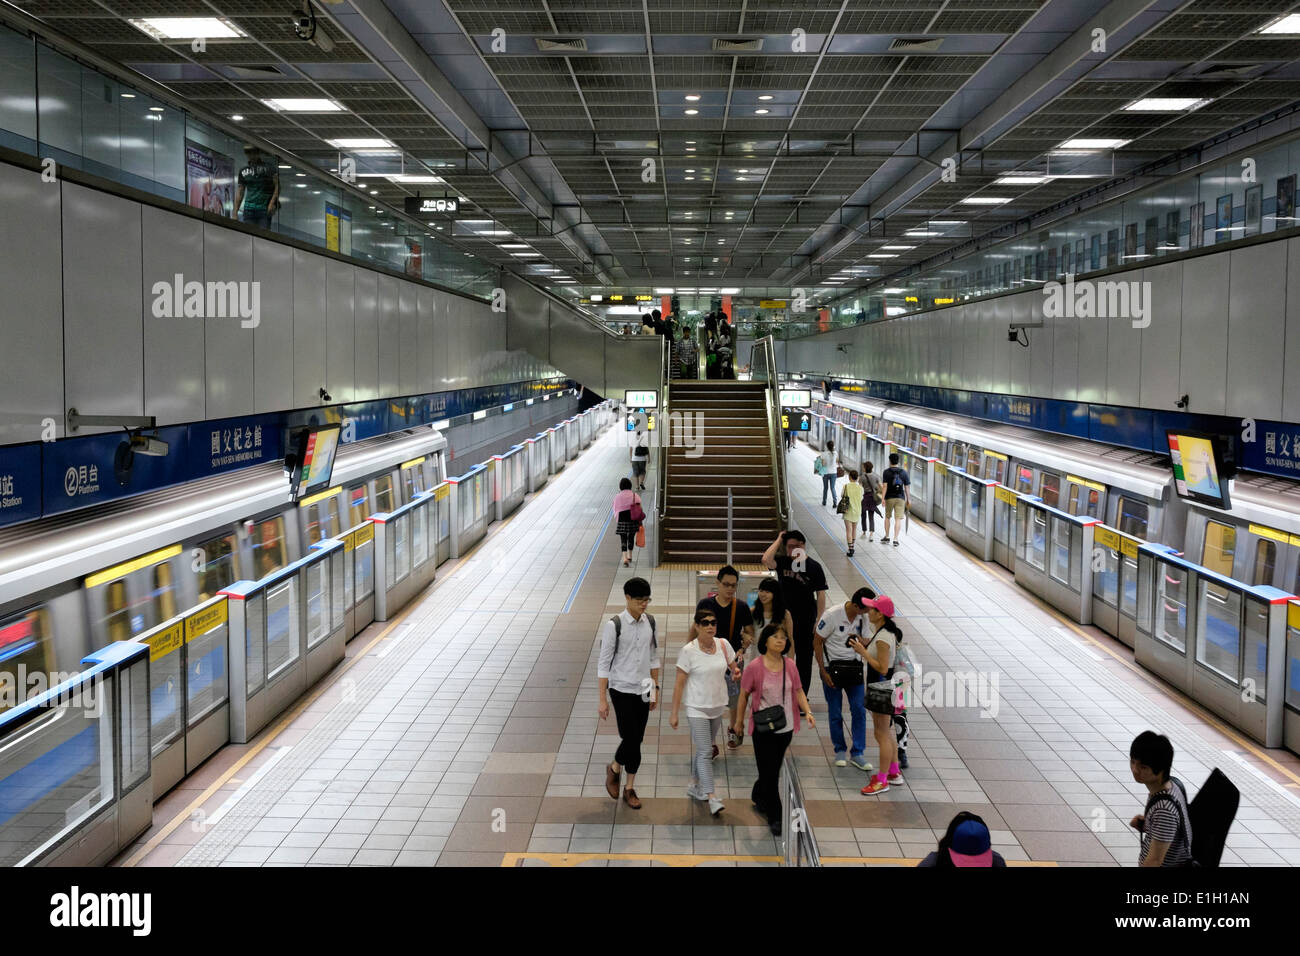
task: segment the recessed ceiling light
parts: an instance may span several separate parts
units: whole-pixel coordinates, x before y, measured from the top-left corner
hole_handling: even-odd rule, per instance
[[[295,175],[298,177],[305,177],[307,173],[301,172],[297,172]]]
[[[743,176],[738,176],[736,181],[747,181],[747,177]]]
[[[696,149],[697,148],[688,146],[687,148],[686,146],[686,151],[696,151]]]
[[[439,184],[445,182],[442,178],[434,175],[426,174],[385,174],[383,177],[394,183],[415,184]]]
[[[693,168],[688,168],[684,171],[687,173],[695,173],[697,169]]]
[[[941,234],[922,229],[904,231],[905,235],[913,237],[921,237],[924,238],[937,236]]]
[[[1045,175],[1035,175],[1011,174],[998,178],[995,182],[996,185],[1039,185],[1047,182],[1052,178]]]
[[[148,108],[151,112],[163,112],[165,108],[158,106],[152,106]]]
[[[905,251],[915,249],[915,246],[911,245],[886,245],[879,248],[884,250],[897,251]]]
[[[750,170],[746,168],[742,168],[737,171],[741,174],[747,174]]]
[[[376,195],[378,194],[378,190],[371,190],[371,195]]]
[[[898,258],[898,254],[888,253],[873,253],[868,255],[868,258],[879,259],[887,259]]]
[[[688,94],[684,97],[686,101],[694,102],[699,101],[701,97],[699,94]]]
[[[540,257],[541,254],[536,252],[514,252],[511,256],[523,258],[529,258]]]
[[[774,97],[770,94],[762,94],[757,98],[761,101],[771,101]]]
[[[973,196],[960,200],[961,204],[974,205],[997,205],[1006,203],[1012,200],[1008,198],[985,196]]]
[[[123,98],[135,98],[136,94],[132,93],[124,92],[119,95]]]
[[[657,295],[671,295],[676,291],[672,288],[656,288],[653,292]]]
[[[203,38],[208,39],[233,38],[247,36],[226,18],[212,17],[146,17],[127,19],[131,24],[156,39],[162,40]]]
[[[278,112],[339,112],[345,109],[342,105],[332,99],[324,98],[268,98],[260,100],[264,105]]]
[[[1282,17],[1259,30],[1259,34],[1280,35],[1300,35],[1300,14],[1292,14]]]
[[[684,111],[685,115],[697,115],[699,111],[696,109],[687,109]]]
[[[686,176],[683,178],[687,181],[692,181],[696,178],[693,176]]]
[[[519,243],[503,243],[498,247],[504,249],[526,249],[528,248],[527,244]]]
[[[881,291],[886,294],[902,294],[908,291],[906,288],[898,287],[889,287]]]
[[[756,115],[764,115],[770,112],[767,108],[759,108],[754,111]]]
[[[931,220],[929,224],[933,226],[943,226],[948,227],[963,226],[967,224],[966,221],[948,220]]]
[[[1177,97],[1150,97],[1137,100],[1125,106],[1123,111],[1146,112],[1170,112],[1193,111],[1209,103],[1211,99],[1205,98]]]
[[[341,149],[390,149],[394,146],[390,141],[380,138],[366,138],[342,138],[325,140],[329,145]]]
[[[244,116],[239,114],[234,114],[229,117],[229,119],[236,122],[240,122],[244,120]]]
[[[1118,149],[1128,144],[1131,140],[1115,138],[1077,138],[1068,140],[1058,145],[1057,149],[1068,150],[1109,150]]]

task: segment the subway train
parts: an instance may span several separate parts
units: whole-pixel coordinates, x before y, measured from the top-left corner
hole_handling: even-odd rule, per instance
[[[836,391],[829,402],[814,400],[814,427],[809,433],[810,444],[821,450],[827,438],[835,438],[843,462],[869,460],[861,454],[878,445],[860,440],[858,432],[896,442],[903,457],[930,457],[1023,494],[1037,495],[1047,504],[1069,514],[1096,517],[1108,526],[1140,540],[1168,545],[1210,570],[1252,585],[1268,585],[1300,595],[1300,483],[1240,472],[1233,483],[1231,512],[1183,500],[1175,494],[1169,459],[1155,454],[910,406],[866,399]],[[932,493],[934,524],[944,525],[944,495]]]
[[[19,699],[39,688],[33,682],[81,670],[80,661],[94,649],[137,635],[209,598],[237,580],[256,580],[302,557],[314,542],[348,531],[376,513],[391,511],[445,479],[447,442],[441,432],[424,427],[343,446],[337,454],[331,489],[293,503],[289,501],[288,482],[279,464],[261,466],[0,532],[0,683],[11,681]],[[0,712],[14,703],[12,693],[0,701]]]
[[[814,401],[808,443],[820,450],[833,439],[840,463],[863,470],[866,461],[882,472],[894,450],[911,475],[911,513],[940,526],[955,543],[1014,572],[1017,583],[1080,623],[1090,623],[1134,649],[1136,661],[1267,746],[1300,751],[1300,599],[1300,482],[1240,472],[1232,485],[1229,511],[1178,497],[1168,457],[914,406],[871,400],[838,391],[828,401]]]

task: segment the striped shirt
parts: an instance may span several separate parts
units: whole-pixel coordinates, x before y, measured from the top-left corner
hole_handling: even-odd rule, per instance
[[[1166,867],[1183,866],[1191,860],[1191,827],[1185,791],[1181,781],[1172,777],[1165,791],[1172,796],[1173,800],[1153,794],[1146,805],[1139,863],[1147,858],[1152,840],[1171,844],[1162,865]]]

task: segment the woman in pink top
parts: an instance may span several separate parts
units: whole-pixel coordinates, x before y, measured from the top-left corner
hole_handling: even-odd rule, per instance
[[[629,566],[635,546],[637,533],[641,522],[633,519],[631,510],[634,504],[640,509],[642,500],[632,489],[631,480],[625,477],[620,482],[620,491],[614,496],[612,508],[618,520],[616,530],[622,542],[622,566]]]
[[[759,656],[746,667],[741,678],[741,690],[736,710],[737,715],[734,731],[740,735],[747,705],[751,699],[749,725],[759,776],[752,789],[752,799],[756,808],[767,816],[772,834],[781,835],[782,808],[779,790],[779,779],[782,762],[794,733],[799,730],[801,716],[807,719],[810,727],[815,727],[815,722],[801,683],[795,662],[784,656],[790,641],[781,626],[773,624],[764,627],[757,641]],[[767,720],[756,728],[754,715],[766,709],[782,707],[784,717],[775,721],[782,726],[774,727]]]

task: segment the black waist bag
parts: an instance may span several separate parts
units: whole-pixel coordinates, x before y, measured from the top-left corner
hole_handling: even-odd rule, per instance
[[[786,719],[784,703],[785,699],[786,677],[786,669],[784,659],[782,665],[782,691],[781,696],[782,704],[775,705],[759,710],[755,710],[753,714],[755,733],[766,733],[779,731],[784,729],[786,725]],[[762,690],[762,683],[758,690],[757,698],[761,702]],[[762,680],[766,680],[765,673]]]
[[[852,660],[834,660],[827,663],[826,667],[832,678],[836,689],[846,689],[861,686],[864,682],[863,667],[859,657]]]

